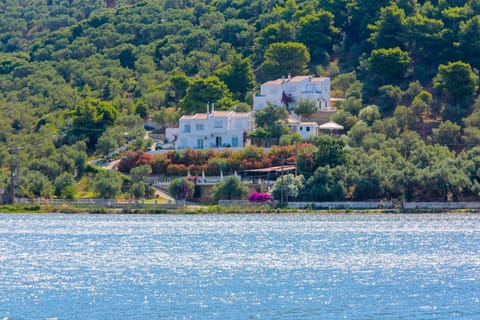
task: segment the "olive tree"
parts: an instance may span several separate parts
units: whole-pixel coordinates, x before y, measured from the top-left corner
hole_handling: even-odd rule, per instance
[[[213,187],[213,198],[216,200],[228,200],[243,199],[248,193],[248,187],[243,184],[242,183],[239,177],[235,176],[228,176],[219,183]]]
[[[192,195],[194,191],[195,186],[193,182],[189,181],[185,178],[178,178],[171,181],[168,187],[169,194],[177,200],[184,200]]]
[[[307,118],[309,117],[318,110],[318,107],[316,102],[312,99],[303,99],[299,101],[298,101],[295,106],[294,108],[294,112],[299,115]]]
[[[96,175],[94,183],[94,190],[100,197],[105,199],[112,198],[119,194],[121,190],[122,183],[122,179],[118,173],[114,171],[110,170],[101,171]]]
[[[296,199],[303,193],[304,185],[304,179],[303,175],[296,176],[292,174],[286,174],[278,177],[273,186],[272,193],[274,198],[283,202]]]

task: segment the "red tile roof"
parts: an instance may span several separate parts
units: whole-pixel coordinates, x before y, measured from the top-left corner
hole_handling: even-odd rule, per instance
[[[327,77],[322,77],[302,76],[294,76],[296,77],[286,78],[282,78],[265,82],[263,85],[280,85],[284,83],[288,83],[299,82],[309,79],[313,82],[320,82],[324,81],[328,79]]]

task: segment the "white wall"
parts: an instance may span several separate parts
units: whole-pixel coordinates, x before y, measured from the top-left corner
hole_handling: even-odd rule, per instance
[[[245,144],[243,140],[244,132],[251,132],[253,129],[253,119],[252,114],[245,116],[239,115],[233,112],[217,112],[209,115],[202,114],[195,117],[190,116],[180,119],[178,136],[177,149],[189,148],[200,149],[231,146],[229,147],[241,147]],[[185,125],[190,125],[190,132],[185,132]]]
[[[253,110],[260,110],[266,107],[268,102],[278,106],[282,105],[282,93],[291,94],[294,99],[293,105],[297,101],[305,99],[310,99],[318,102],[321,110],[331,110],[330,99],[330,78],[313,78],[311,82],[308,77],[298,77],[302,80],[294,80],[297,78],[287,79],[282,83],[277,80],[277,83],[268,82],[260,86],[260,94],[254,96],[254,101]]]

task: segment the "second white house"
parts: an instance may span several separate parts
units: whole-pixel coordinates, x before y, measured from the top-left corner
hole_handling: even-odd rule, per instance
[[[330,78],[326,77],[298,76],[292,77],[289,74],[288,77],[270,81],[263,83],[260,88],[260,93],[254,96],[253,109],[254,111],[263,109],[270,103],[276,106],[288,104],[290,110],[292,109],[297,101],[309,99],[315,101],[319,111],[326,111],[331,110],[330,93]]]

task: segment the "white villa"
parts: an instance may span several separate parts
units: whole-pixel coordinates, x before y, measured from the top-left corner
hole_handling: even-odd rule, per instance
[[[291,117],[289,117],[288,121],[288,125],[290,129],[291,133],[293,133],[298,132],[304,140],[305,140],[311,137],[319,134],[319,126],[317,122],[302,122]]]
[[[284,105],[285,98],[292,101],[289,104],[289,109],[294,107],[295,102],[306,99],[316,100],[319,111],[325,111],[332,110],[330,99],[330,78],[326,77],[298,76],[293,77],[289,74],[288,78],[283,78],[266,82],[260,86],[260,93],[254,96],[253,109],[254,111],[264,109],[268,103],[278,106]]]
[[[213,105],[210,112],[207,105],[207,113],[191,115],[184,115],[179,120],[179,128],[167,128],[166,133],[166,137],[168,141],[175,141],[174,145],[176,149],[183,149],[187,148],[200,149],[227,147],[245,147],[245,136],[254,130],[254,118],[252,112],[248,112],[240,113],[232,111],[214,111]]]

